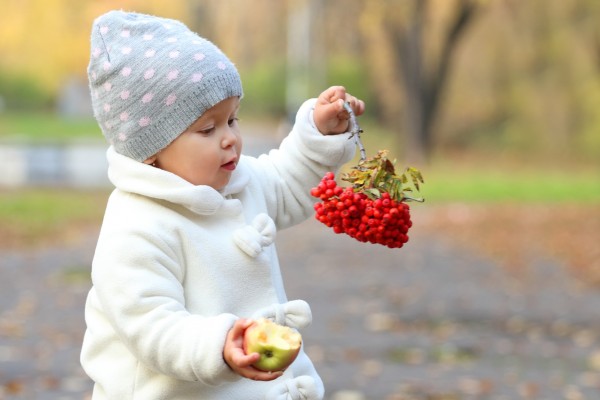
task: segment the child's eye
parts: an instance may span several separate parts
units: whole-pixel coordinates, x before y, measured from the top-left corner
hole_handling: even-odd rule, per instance
[[[235,117],[233,118],[232,118],[228,120],[228,124],[229,126],[233,126],[238,120],[239,122],[239,118]]]
[[[214,127],[210,127],[206,128],[203,129],[199,130],[198,129],[198,133],[200,133],[206,135],[210,134],[214,131]]]

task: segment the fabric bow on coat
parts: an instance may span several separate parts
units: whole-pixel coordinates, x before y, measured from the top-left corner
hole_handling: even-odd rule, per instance
[[[235,230],[233,234],[233,239],[238,247],[251,257],[255,258],[262,252],[264,248],[272,244],[275,239],[276,233],[276,227],[274,222],[266,213],[261,213],[256,216],[250,225]]]
[[[291,328],[298,329],[306,327],[310,325],[312,321],[312,313],[309,304],[303,300],[295,300],[280,304],[272,304],[272,305],[258,310],[252,317],[253,319],[265,318],[269,319],[280,325],[287,326]]]
[[[319,390],[313,378],[309,376],[304,375],[292,379],[288,379],[272,389],[268,392],[265,398],[267,400],[319,400],[323,398],[323,393],[319,393]]]

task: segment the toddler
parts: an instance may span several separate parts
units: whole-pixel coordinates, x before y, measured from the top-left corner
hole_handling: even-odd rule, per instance
[[[345,92],[344,87],[331,87],[299,108],[294,127],[278,148],[257,158],[241,155],[242,145],[237,116],[243,92],[240,77],[234,65],[215,45],[191,32],[182,22],[142,14],[112,11],[97,18],[93,25],[88,73],[95,116],[108,142],[108,176],[116,188],[109,198],[92,265],[92,284],[85,310],[87,328],[81,352],[82,367],[95,383],[93,399],[186,400],[323,399],[324,385],[304,351],[286,371],[267,373],[251,367],[260,355],[243,353],[242,342],[245,330],[255,318],[265,317],[298,330],[312,322],[309,305],[301,300],[287,301],[274,243],[275,231],[299,223],[312,213],[311,189],[328,170],[335,170],[354,156],[354,142],[348,139],[348,113],[342,108],[346,100],[358,116],[364,112],[364,103]]]

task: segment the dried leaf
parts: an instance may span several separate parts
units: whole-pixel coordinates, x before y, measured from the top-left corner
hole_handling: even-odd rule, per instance
[[[420,172],[416,168],[408,167],[402,175],[397,175],[394,167],[394,163],[387,158],[387,150],[380,150],[375,157],[360,160],[357,166],[353,167],[350,171],[342,176],[342,180],[349,182],[356,192],[364,192],[369,197],[373,199],[381,197],[381,193],[388,192],[392,198],[398,201],[414,200],[419,201],[423,200],[406,196],[406,192],[412,192],[414,187],[419,192],[423,178]]]
[[[20,380],[16,379],[8,381],[4,385],[4,390],[10,395],[18,395],[22,393],[23,393],[25,387],[23,382]]]

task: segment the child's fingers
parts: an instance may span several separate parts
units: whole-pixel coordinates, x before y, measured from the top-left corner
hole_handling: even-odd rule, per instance
[[[259,381],[268,381],[279,378],[283,373],[282,371],[272,372],[267,372],[259,370],[253,367],[252,364],[256,363],[260,358],[259,353],[254,353],[247,355],[243,354],[237,354],[233,356],[234,364],[234,370],[240,375],[246,378]]]
[[[345,132],[348,128],[350,116],[349,112],[345,108],[345,103],[349,104],[352,111],[357,116],[363,114],[365,107],[364,102],[347,93],[343,86],[332,86],[321,93],[316,104],[313,115],[316,126],[321,133],[326,134],[337,134]]]
[[[328,109],[326,115],[331,119],[335,118],[340,121],[349,119],[350,117],[343,104],[347,101],[344,99],[339,99],[332,103],[327,105]]]
[[[246,329],[249,327],[252,322],[252,320],[241,318],[235,322],[233,326],[228,333],[228,337],[230,341],[235,342],[242,340]]]
[[[337,120],[342,121],[350,119],[350,115],[344,106],[344,104],[348,101],[339,99],[335,104],[335,108],[337,109],[337,115],[336,113]]]
[[[345,103],[349,104],[352,111],[356,116],[363,114],[365,106],[363,101],[359,100],[355,97],[350,95],[346,95]],[[345,121],[350,119],[350,115],[348,111],[344,106],[344,102],[340,100],[335,104],[338,105],[338,102],[341,108],[337,114],[338,121]]]
[[[345,87],[341,86],[332,86],[327,89],[319,95],[319,99],[323,104],[330,103],[328,104],[335,103],[341,99],[346,99],[346,91]]]
[[[266,372],[254,369],[254,372],[251,373],[250,379],[258,381],[270,381],[278,378],[283,375],[283,371],[271,372]]]
[[[250,366],[255,363],[260,359],[260,355],[257,353],[253,353],[246,355],[241,349],[234,353],[232,359],[236,366],[240,368],[245,368]]]
[[[361,115],[364,111],[365,107],[365,103],[354,96],[347,94],[345,99],[346,103],[348,103],[352,109],[355,115]]]
[[[283,375],[283,371],[262,371],[250,366],[243,370],[240,374],[245,377],[253,380],[262,381],[268,381],[276,379],[282,375]]]

